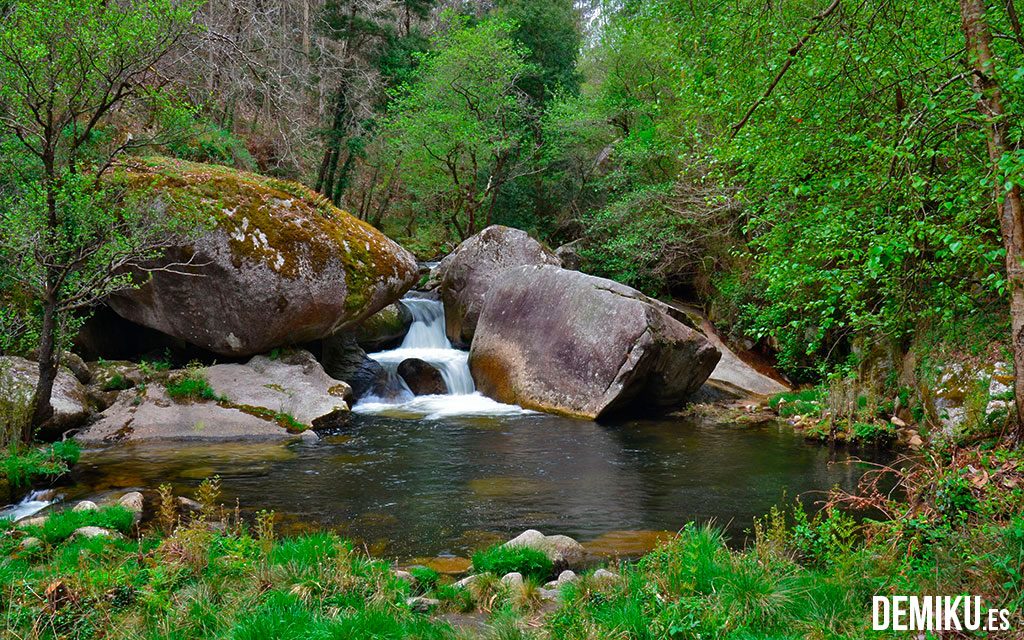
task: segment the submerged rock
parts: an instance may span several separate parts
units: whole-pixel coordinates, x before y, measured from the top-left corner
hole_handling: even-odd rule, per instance
[[[87,389],[69,369],[61,365],[54,383],[51,399],[54,414],[40,429],[44,434],[58,435],[70,429],[80,427],[88,421],[93,413],[93,405]],[[6,400],[22,401],[25,407],[30,407],[38,379],[38,363],[15,356],[0,356],[0,387],[3,391]]]
[[[162,158],[123,161],[110,179],[115,185],[139,191],[152,190],[155,205],[172,210],[177,207],[197,207],[213,221],[213,226],[185,246],[175,247],[152,266],[191,262],[190,266],[155,272],[141,288],[112,295],[108,302],[120,316],[222,355],[244,356],[267,352],[278,347],[312,341],[355,325],[396,300],[415,283],[418,272],[414,257],[371,226],[330,205],[325,199],[301,185],[222,167]]]
[[[511,547],[521,547],[530,548],[545,554],[557,568],[565,568],[579,565],[586,559],[586,552],[583,546],[573,538],[563,535],[553,535],[547,536],[539,531],[531,529],[525,531],[518,536],[507,542],[502,546]]]
[[[468,348],[472,341],[484,302],[484,298],[494,280],[507,269],[524,265],[561,265],[558,257],[523,231],[494,224],[464,241],[437,266],[436,275],[440,282],[440,294],[445,310],[446,333],[453,345],[460,348]]]
[[[495,400],[553,413],[592,419],[632,405],[650,409],[665,408],[680,404],[703,384],[721,357],[719,351],[700,333],[675,319],[670,308],[620,283],[551,266],[527,266],[506,270],[493,282],[480,317],[470,354],[470,367],[478,389]]]
[[[344,332],[325,338],[320,344],[321,354],[320,360],[326,372],[333,378],[344,381],[351,387],[354,399],[359,399],[365,396],[387,397],[398,389],[392,389],[387,372],[380,363],[370,358],[350,333]]]
[[[429,363],[418,358],[408,358],[400,363],[397,369],[397,373],[406,383],[414,395],[440,395],[448,393],[447,386],[440,371]]]

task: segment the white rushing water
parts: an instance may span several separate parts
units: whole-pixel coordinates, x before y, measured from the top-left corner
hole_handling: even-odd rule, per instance
[[[17,521],[34,515],[59,500],[53,490],[38,490],[33,491],[24,498],[19,503],[0,509],[0,517]]]
[[[356,412],[394,415],[398,417],[417,417],[433,419],[464,415],[510,415],[526,413],[521,407],[499,403],[476,392],[468,364],[468,353],[454,348],[446,337],[443,304],[439,301],[421,298],[404,298],[401,303],[412,313],[413,321],[401,345],[396,349],[367,354],[383,366],[404,391],[397,399],[389,400],[373,397],[365,397],[353,408]],[[396,374],[400,363],[410,357],[425,361],[439,370],[448,390],[446,395],[414,396],[402,379]]]

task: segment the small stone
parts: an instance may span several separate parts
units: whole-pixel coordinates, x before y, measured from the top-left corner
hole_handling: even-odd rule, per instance
[[[303,431],[302,431],[299,437],[301,441],[308,444],[312,444],[317,442],[321,439],[312,429],[308,429]]]
[[[619,575],[615,573],[602,568],[595,571],[592,577],[598,584],[606,584],[615,582],[619,579]]]
[[[558,589],[553,589],[544,588],[540,589],[540,598],[547,601],[557,601],[561,600],[561,591]]]
[[[416,579],[410,572],[402,570],[395,570],[394,573],[396,577],[411,584],[416,584]]]
[[[25,538],[20,542],[19,546],[22,550],[26,551],[34,549],[42,545],[42,541],[38,538],[30,536]]]
[[[501,583],[510,587],[521,587],[524,583],[524,579],[521,573],[517,572],[510,572],[502,577],[500,581]]]
[[[72,511],[77,512],[97,510],[98,506],[93,502],[88,500],[84,500],[79,502],[73,507]]]
[[[415,611],[422,612],[427,612],[434,607],[439,605],[440,601],[436,599],[420,596],[415,597],[411,597],[406,600],[406,604]]]
[[[85,526],[75,530],[71,537],[76,538],[84,537],[87,538],[103,537],[114,538],[119,538],[123,537],[118,533],[104,528],[93,526]]]
[[[571,570],[563,570],[559,575],[556,581],[559,586],[563,586],[570,583],[576,582],[578,578],[577,574]]]
[[[133,491],[125,494],[118,500],[118,504],[124,507],[137,516],[140,516],[144,507],[144,497],[142,493],[137,491]]]
[[[454,586],[458,588],[464,589],[468,588],[478,579],[478,575],[470,575],[455,582]]]
[[[17,522],[17,528],[23,528],[36,527],[43,526],[47,522],[48,516],[36,516],[34,517],[25,518]]]
[[[179,507],[190,512],[197,512],[203,510],[203,505],[197,501],[180,495],[177,499]]]

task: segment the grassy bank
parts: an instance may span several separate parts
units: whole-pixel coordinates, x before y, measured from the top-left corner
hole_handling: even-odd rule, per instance
[[[196,512],[185,513],[166,489],[141,531],[120,506],[85,512],[65,512],[27,529],[6,525],[0,543],[4,633],[11,638],[468,638],[472,637],[586,639],[623,638],[881,638],[887,634],[870,631],[871,596],[897,594],[983,595],[985,607],[1009,608],[1016,633],[1023,629],[1024,506],[1021,455],[996,446],[981,446],[906,466],[896,474],[907,499],[894,501],[868,483],[857,496],[832,494],[831,507],[853,503],[885,513],[888,521],[857,523],[834,507],[813,518],[800,511],[774,511],[758,522],[749,548],[730,551],[719,528],[690,524],[672,539],[637,562],[612,567],[615,577],[584,575],[561,588],[558,601],[545,600],[542,585],[556,570],[533,555],[482,550],[473,560],[496,573],[481,574],[465,588],[425,568],[414,569],[408,577],[329,532],[282,538],[275,534],[272,515],[265,513],[248,522],[217,506],[216,483],[203,483]],[[87,538],[73,532],[86,524],[108,527],[116,536]],[[527,577],[523,583],[503,584],[499,573],[518,569]],[[1018,637],[1013,631],[988,637]]]

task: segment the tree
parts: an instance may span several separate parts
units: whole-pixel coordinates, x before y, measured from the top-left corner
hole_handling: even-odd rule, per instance
[[[198,0],[128,0],[121,2],[97,2],[93,0],[15,0],[6,4],[0,24],[0,128],[17,143],[17,153],[6,145],[4,163],[13,173],[6,182],[0,213],[0,290],[15,291],[28,298],[39,317],[39,376],[34,399],[33,424],[42,424],[52,416],[51,396],[61,349],[75,315],[111,292],[132,285],[129,270],[158,255],[187,224],[134,205],[104,183],[103,178],[119,155],[146,142],[107,124],[119,108],[159,95],[151,85],[155,78],[155,66],[189,29]],[[23,429],[22,440],[31,441],[32,424]],[[123,206],[110,206],[119,197]]]
[[[986,0],[960,0],[962,27],[970,60],[972,82],[977,100],[977,109],[983,121],[987,139],[988,154],[994,178],[995,198],[999,208],[998,219],[1005,252],[1006,277],[1010,298],[1011,342],[1014,364],[1014,390],[1016,413],[1016,438],[1018,446],[1024,445],[1024,206],[1021,199],[1021,189],[1016,177],[1008,175],[1004,161],[1013,150],[1009,135],[1014,120],[1004,107],[1004,99],[997,73],[992,34],[986,21]],[[1010,0],[1006,6],[1012,11],[1014,1]]]
[[[526,60],[529,52],[511,38],[515,25],[499,18],[489,18],[472,27],[464,20],[452,19],[448,32],[436,37],[434,51],[424,58],[415,81],[405,87],[394,104],[391,116],[381,134],[393,157],[400,158],[400,177],[421,208],[441,214],[459,238],[467,238],[491,223],[499,194],[508,183],[535,170],[531,160],[537,151],[530,132],[535,113],[528,95],[520,89],[517,82],[533,70]]]

